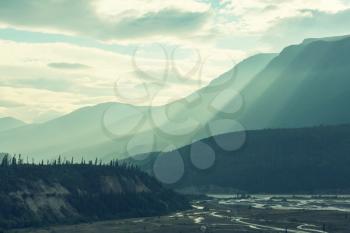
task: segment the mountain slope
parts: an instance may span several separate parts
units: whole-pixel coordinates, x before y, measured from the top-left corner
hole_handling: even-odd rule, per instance
[[[17,119],[9,117],[4,117],[6,118],[0,118],[0,132],[13,129],[16,128],[21,127],[26,125],[27,124]]]
[[[278,54],[258,54],[247,59],[236,65],[235,67],[218,78],[213,80],[209,85],[205,87],[184,99],[179,101],[190,103],[194,99],[198,98],[200,101],[192,106],[184,105],[184,109],[181,109],[180,114],[181,114],[194,119],[202,124],[207,124],[215,115],[216,111],[226,111],[222,108],[234,108],[236,104],[235,99],[237,96],[246,86],[255,81],[255,76],[267,66],[271,60],[275,58]],[[167,107],[172,108],[171,104]]]
[[[209,136],[248,129],[281,128],[350,123],[350,109],[346,106],[346,102],[350,97],[350,64],[350,37],[343,38],[332,38],[307,40],[301,44],[287,47],[279,54],[263,54],[251,57],[240,63],[233,69],[222,75],[207,86],[187,97],[164,106],[150,108],[116,103],[107,103],[81,109],[58,119],[40,125],[31,125],[0,133],[0,147],[2,151],[27,154],[39,158],[52,158],[60,154],[67,157],[73,156],[79,159],[83,156],[92,160],[95,156],[108,160],[114,157],[123,157],[153,151],[164,151],[191,143],[196,140]]]
[[[214,115],[213,111],[208,111],[208,107],[213,100],[221,90],[222,86],[216,84],[223,82],[235,84],[240,88],[251,80],[259,71],[265,67],[276,54],[261,54],[247,59],[235,67],[240,70],[237,76],[232,76],[232,71],[225,73],[207,87],[186,98],[164,106],[150,108],[116,103],[107,103],[80,109],[60,118],[42,124],[30,125],[22,128],[0,133],[0,147],[4,152],[20,153],[40,159],[56,158],[58,154],[68,157],[74,156],[77,160],[83,156],[87,159],[93,159],[97,156],[106,160],[119,156],[131,155],[165,149],[170,146],[177,147],[191,143],[194,138],[208,137],[208,132],[198,132],[203,127],[198,127],[194,130],[190,130],[194,122],[199,126],[205,125]],[[187,103],[195,101],[194,107],[190,108]],[[189,117],[192,119],[186,122],[181,120]],[[171,118],[176,120],[169,120],[168,112],[172,114]],[[230,95],[226,98],[231,99]]]
[[[350,97],[350,38],[340,39],[342,40],[330,41],[317,41],[287,48],[266,67],[242,93],[244,97],[246,107],[239,117],[239,120],[249,129],[285,127],[294,127],[311,126],[323,124],[338,124],[350,122],[350,109],[345,106],[347,101]]]
[[[243,147],[236,151],[229,151],[222,147],[223,143],[230,144],[236,139],[237,133],[226,134],[208,138],[181,148],[176,152],[153,154],[149,159],[138,163],[145,170],[154,175],[156,161],[160,158],[169,158],[178,152],[184,162],[184,174],[180,180],[171,187],[189,191],[201,190],[207,192],[216,192],[224,190],[231,190],[259,193],[295,193],[350,192],[350,172],[349,168],[350,164],[350,125],[340,125],[338,126],[329,126],[293,129],[279,129],[247,131],[246,141]],[[213,151],[214,161],[208,155],[208,151]],[[169,164],[167,170],[171,173],[173,164]],[[207,164],[213,164],[204,170],[202,165]]]
[[[317,41],[338,41],[343,39],[350,38],[350,35],[345,35],[341,36],[335,36],[331,37],[315,38],[310,38],[306,39],[301,43],[306,44]]]

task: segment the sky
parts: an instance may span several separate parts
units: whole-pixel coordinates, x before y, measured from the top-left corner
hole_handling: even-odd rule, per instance
[[[0,117],[11,116],[29,123],[38,123],[50,120],[82,107],[107,102],[117,102],[141,105],[161,105],[190,94],[231,68],[241,60],[251,55],[264,52],[278,52],[288,45],[302,42],[306,38],[315,38],[350,34],[350,0],[212,0],[127,0],[0,0]],[[151,93],[152,98],[144,100],[144,96]]]

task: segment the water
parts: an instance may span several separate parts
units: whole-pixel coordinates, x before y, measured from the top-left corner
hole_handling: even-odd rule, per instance
[[[307,210],[332,210],[346,212],[350,212],[350,195],[338,195],[340,196],[330,195],[315,196],[309,195],[254,195],[248,198],[237,198],[233,195],[208,195],[219,200],[219,204],[228,205],[245,205],[260,209],[264,208],[292,210],[298,210],[302,209]]]

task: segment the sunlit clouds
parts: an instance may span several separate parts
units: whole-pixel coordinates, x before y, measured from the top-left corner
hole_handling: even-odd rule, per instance
[[[261,52],[277,52],[283,47],[291,43],[299,43],[305,38],[349,34],[348,24],[350,17],[350,0],[288,0],[244,0],[203,1],[189,0],[167,1],[153,0],[145,1],[137,0],[125,1],[103,0],[53,0],[41,1],[1,0],[0,8],[0,117],[11,116],[30,122],[43,122],[68,113],[84,106],[113,101],[117,102],[134,103],[126,98],[115,95],[115,85],[130,98],[137,98],[149,91],[156,97],[150,101],[145,101],[138,104],[147,105],[161,105],[173,100],[183,97],[204,86],[212,80],[233,67],[238,62],[250,55]],[[328,28],[328,23],[337,27]]]

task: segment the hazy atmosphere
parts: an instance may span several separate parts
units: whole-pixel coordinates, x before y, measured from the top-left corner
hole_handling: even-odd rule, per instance
[[[128,98],[118,98],[112,88],[116,82],[130,99],[144,94],[144,85],[150,86],[156,82],[164,82],[164,74],[167,62],[173,63],[167,75],[166,84],[159,88],[155,99],[138,104],[147,105],[156,105],[163,104],[187,95],[201,87],[231,68],[237,63],[247,56],[262,52],[278,52],[287,45],[301,42],[306,38],[323,37],[349,34],[350,8],[350,0],[312,0],[308,1],[294,0],[283,1],[265,0],[255,0],[237,1],[233,0],[213,1],[200,1],[190,0],[168,1],[152,0],[148,1],[78,0],[73,1],[57,0],[42,1],[2,0],[0,4],[0,96],[0,117],[12,116],[28,123],[45,122],[84,106],[105,102],[128,102]],[[153,80],[147,79],[144,73],[135,70],[135,66],[153,77]]]

